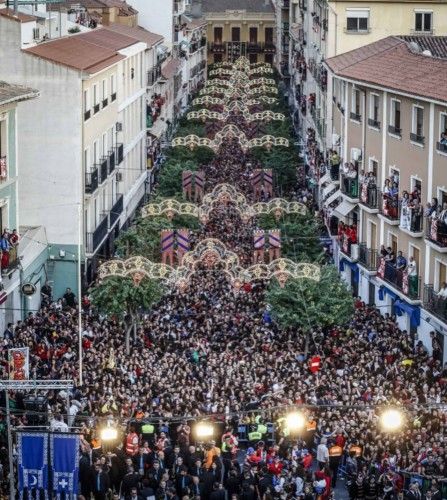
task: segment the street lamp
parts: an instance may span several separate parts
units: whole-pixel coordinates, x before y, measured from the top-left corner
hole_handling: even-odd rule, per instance
[[[402,411],[395,408],[389,408],[383,412],[380,416],[380,424],[383,430],[387,432],[395,432],[400,430],[402,426],[404,421],[404,417]]]

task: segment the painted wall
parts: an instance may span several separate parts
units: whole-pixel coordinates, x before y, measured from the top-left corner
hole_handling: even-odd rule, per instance
[[[173,13],[173,0],[129,0],[128,3],[133,7],[138,10],[138,24],[149,31],[162,35],[165,39],[163,43],[171,49],[173,42]]]

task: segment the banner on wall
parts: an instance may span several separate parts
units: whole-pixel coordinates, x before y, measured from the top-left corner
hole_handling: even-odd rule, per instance
[[[30,494],[36,491],[36,498],[40,498],[37,493],[43,490],[47,498],[48,484],[48,434],[40,432],[20,432],[17,433],[17,443],[18,459],[17,463],[18,469],[18,488],[20,496],[22,499],[25,489],[28,493],[28,497],[32,498]]]

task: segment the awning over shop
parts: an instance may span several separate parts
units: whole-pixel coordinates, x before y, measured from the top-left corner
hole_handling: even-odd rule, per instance
[[[396,300],[394,303],[394,310],[397,316],[401,316],[405,313],[409,315],[410,321],[410,326],[417,328],[420,324],[420,310],[419,306],[413,306],[401,300]]]
[[[343,200],[334,210],[333,215],[344,222],[346,222],[347,218],[351,211],[353,211],[355,207],[355,205],[345,200]]]

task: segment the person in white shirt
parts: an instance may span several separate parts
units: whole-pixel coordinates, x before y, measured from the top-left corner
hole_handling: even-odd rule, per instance
[[[447,297],[447,284],[444,282],[443,282],[439,290],[436,294],[439,298],[446,299]]]
[[[63,421],[63,419],[61,415],[55,415],[53,419],[50,422],[50,431],[57,432],[68,432],[69,428],[67,424]]]
[[[329,460],[329,451],[327,446],[327,442],[326,438],[322,438],[317,448],[317,460],[319,464],[320,469],[322,470],[328,462]]]

